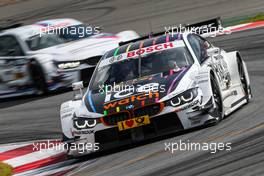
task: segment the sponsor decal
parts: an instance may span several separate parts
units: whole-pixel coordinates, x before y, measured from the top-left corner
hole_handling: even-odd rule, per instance
[[[144,48],[141,48],[137,50],[131,51],[127,53],[127,58],[137,57],[137,56],[150,53],[157,51],[163,50],[166,49],[172,48],[174,47],[174,43],[172,42],[168,43],[165,43],[152,46]]]
[[[121,131],[129,129],[134,128],[145,125],[150,124],[150,121],[149,116],[145,115],[147,116],[143,116],[127,120],[119,122],[118,123],[118,127],[119,131]]]
[[[199,100],[195,100],[197,101],[194,101],[188,104],[178,108],[175,110],[177,112],[185,110],[192,107],[193,106],[199,103]]]
[[[74,131],[72,132],[76,135],[81,135],[90,134],[94,134],[94,130],[84,130],[80,131]]]
[[[181,110],[184,110],[189,108],[199,103],[199,100],[195,100],[197,101],[194,101],[190,103],[189,104],[182,107]]]
[[[125,59],[136,58],[140,55],[147,54],[172,48],[185,46],[186,45],[182,42],[184,41],[174,41],[172,42],[163,43],[159,44],[150,46],[145,48],[139,47],[139,49],[131,51],[129,51],[130,47],[130,45],[129,45],[124,53],[118,53],[119,49],[119,48],[116,49],[113,56],[102,60],[99,65],[98,67],[100,68],[113,63],[125,60]],[[119,58],[120,57],[122,58]]]
[[[146,93],[137,95],[133,95],[127,98],[121,100],[108,103],[104,105],[104,109],[107,110],[111,109],[112,108],[116,108],[118,106],[122,106],[132,104],[130,103],[135,102],[137,101],[142,103],[143,102],[148,99],[159,98],[159,92],[148,92],[150,93]]]

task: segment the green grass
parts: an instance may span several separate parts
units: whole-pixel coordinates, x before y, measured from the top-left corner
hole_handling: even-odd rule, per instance
[[[12,170],[13,170],[12,166],[9,165],[4,163],[0,162],[0,176],[11,176],[12,174]]]
[[[228,19],[224,19],[223,22],[224,26],[231,26],[241,24],[247,23],[260,21],[264,21],[264,12],[259,12],[261,13],[257,13],[249,15],[242,16],[230,18]]]
[[[240,24],[253,22],[262,21],[264,20],[264,13],[262,13],[264,12],[260,13],[254,16],[244,20],[239,21]]]

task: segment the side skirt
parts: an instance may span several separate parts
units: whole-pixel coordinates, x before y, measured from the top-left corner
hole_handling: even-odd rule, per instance
[[[247,100],[245,96],[235,102],[231,104],[231,109],[230,107],[227,111],[226,109],[225,116],[227,116],[228,115],[243,105],[247,103]]]

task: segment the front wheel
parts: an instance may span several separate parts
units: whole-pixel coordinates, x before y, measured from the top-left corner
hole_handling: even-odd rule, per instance
[[[29,70],[32,82],[33,82],[34,87],[37,91],[37,94],[46,94],[48,91],[45,77],[44,72],[40,64],[36,61],[31,61],[29,64]]]
[[[215,118],[214,119],[212,124],[216,124],[220,122],[223,118],[224,116],[223,109],[223,105],[222,98],[219,85],[218,85],[217,81],[214,76],[211,76],[211,83],[212,93],[212,97],[214,105],[214,107],[209,111],[209,115],[210,115]]]

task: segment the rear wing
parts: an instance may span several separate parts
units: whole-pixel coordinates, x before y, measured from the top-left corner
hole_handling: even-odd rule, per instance
[[[209,34],[207,35],[210,36],[210,33],[214,33],[221,30],[223,28],[222,25],[222,21],[220,17],[216,17],[218,18],[211,19],[197,23],[183,26],[174,27],[167,30],[155,33],[151,33],[149,34],[136,39],[124,42],[120,42],[119,45],[121,46],[130,43],[147,39],[166,34],[170,34],[182,32],[186,32],[187,31],[201,35],[205,34]]]
[[[208,20],[193,24],[189,25],[186,26],[186,28],[190,29],[194,29],[196,33],[200,35],[211,32],[215,32],[221,29],[222,29],[222,21],[219,16],[218,18],[216,18]]]

